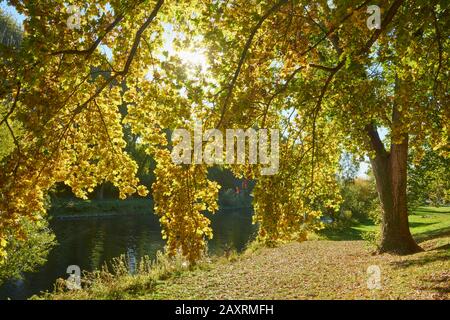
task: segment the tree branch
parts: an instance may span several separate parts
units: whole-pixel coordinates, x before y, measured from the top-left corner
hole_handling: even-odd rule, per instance
[[[393,19],[398,10],[402,4],[403,4],[404,0],[396,0],[390,7],[381,23],[380,29],[376,29],[369,40],[361,50],[360,53],[362,54],[370,50],[371,47],[375,42],[388,25]]]
[[[83,50],[71,49],[52,52],[51,55],[58,55],[62,54],[73,55],[86,55],[86,59],[87,58],[93,53],[103,40],[106,35],[110,32],[123,20],[124,16],[123,14],[119,14],[110,25],[106,28],[104,33],[96,39],[96,41],[88,48]]]
[[[18,140],[14,133],[14,132],[8,121],[7,119],[5,122],[9,132],[13,139],[13,141],[17,149],[17,155],[18,157],[17,162],[14,168],[13,172],[14,180],[17,174],[17,171],[19,167],[21,158],[21,148]]]
[[[132,47],[126,61],[124,68],[120,71],[111,76],[91,97],[82,104],[77,107],[74,111],[75,115],[79,113],[103,91],[106,87],[120,76],[124,76],[128,73],[129,69],[137,51],[143,33],[149,26],[156,16],[161,7],[165,0],[159,0],[155,7],[149,16],[144,23],[138,30],[135,35]]]
[[[316,119],[321,108],[322,102],[328,87],[335,74],[345,65],[345,60],[341,60],[341,62],[333,68],[321,68],[331,72],[328,77],[323,87],[320,95],[317,102],[313,117],[313,142],[312,154],[311,167],[312,165],[311,177],[312,187],[314,183],[314,179],[315,143]],[[362,54],[370,50],[371,47],[392,20],[399,8],[403,2],[403,0],[396,0],[391,6],[382,22],[380,29],[377,29],[359,52],[361,54]],[[369,126],[366,130],[367,130],[373,146],[375,150],[381,154],[386,155],[386,151],[382,142],[378,135],[378,132],[374,128]]]
[[[14,99],[13,104],[8,112],[5,116],[0,122],[0,127],[3,123],[7,123],[7,121],[9,117],[14,111],[17,105],[18,99],[21,89],[21,83],[19,82],[18,81],[16,94]]]
[[[159,0],[150,15],[136,33],[130,53],[128,56],[123,70],[116,73],[112,76],[102,85],[96,90],[96,92],[83,103],[77,106],[72,112],[72,114],[68,122],[63,129],[63,131],[57,143],[55,150],[57,150],[62,140],[64,139],[69,128],[75,119],[76,116],[80,113],[93,101],[102,93],[104,89],[120,76],[125,76],[128,72],[135,55],[141,39],[143,33],[150,24],[155,18],[165,0]]]
[[[373,150],[379,155],[383,156],[387,156],[387,152],[383,143],[379,136],[378,132],[375,125],[374,124],[370,124],[365,127],[365,129],[370,139],[370,142]]]
[[[220,127],[223,121],[229,101],[232,95],[233,90],[236,83],[249,49],[252,43],[254,37],[259,29],[267,18],[274,13],[279,10],[282,6],[288,2],[288,0],[280,0],[263,15],[258,22],[254,27],[251,32],[245,44],[239,60],[238,64],[231,82],[229,85],[227,95],[224,102],[218,124],[216,127]]]
[[[293,71],[285,81],[285,83],[273,93],[269,100],[266,104],[266,107],[263,114],[263,118],[261,127],[264,128],[267,115],[269,109],[272,102],[275,98],[275,97],[284,92],[287,88],[289,84],[294,78],[297,73],[301,71],[304,67],[300,66]]]

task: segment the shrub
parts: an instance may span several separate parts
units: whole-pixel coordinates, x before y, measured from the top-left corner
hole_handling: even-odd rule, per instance
[[[365,242],[367,249],[373,251],[377,251],[379,248],[380,238],[381,240],[381,235],[380,231],[365,231],[361,233],[361,237]]]
[[[207,261],[206,256],[199,262],[195,265],[189,265],[188,261],[179,253],[172,258],[160,251],[156,254],[156,259],[152,260],[148,256],[144,256],[136,266],[135,271],[129,264],[129,259],[124,255],[114,258],[109,265],[105,264],[101,269],[91,272],[84,272],[81,278],[81,282],[82,288],[77,290],[68,290],[66,279],[57,279],[53,292],[44,292],[39,295],[33,296],[32,299],[104,299],[124,299],[139,295],[148,294],[152,292],[157,282],[180,274],[185,271],[203,267]]]
[[[38,267],[46,262],[48,253],[56,245],[55,236],[49,228],[48,226],[48,222],[44,219],[37,221],[31,221],[26,218],[21,218],[20,224],[24,233],[24,239],[18,239],[12,236],[11,235],[6,248],[8,255],[4,263],[0,264],[0,286],[3,281],[10,279],[22,279],[22,272],[33,272]]]
[[[345,210],[344,212],[343,210],[343,215],[342,215],[345,220],[350,220],[352,217],[352,211],[350,210]]]
[[[349,216],[361,221],[366,219],[371,218],[371,212],[378,202],[378,197],[373,179],[364,179],[358,178],[352,181],[347,181],[341,182],[340,192],[343,199],[343,202],[341,206],[341,213],[339,218],[346,220],[349,220]]]

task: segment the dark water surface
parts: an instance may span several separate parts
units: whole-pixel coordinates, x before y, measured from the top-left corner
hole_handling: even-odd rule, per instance
[[[105,217],[87,217],[72,219],[62,219],[54,218],[50,223],[59,244],[50,252],[47,263],[36,272],[25,274],[24,280],[11,281],[0,287],[0,299],[25,299],[42,291],[51,290],[57,278],[67,278],[66,270],[69,265],[77,265],[83,270],[91,271],[100,267],[106,262],[122,254],[127,254],[136,260],[145,255],[155,257],[156,252],[164,248],[164,242],[161,238],[160,227],[157,217],[152,214],[129,214]],[[251,223],[251,217],[252,213],[250,209],[238,209],[234,210],[222,210],[211,217],[214,237],[209,243],[209,253],[214,254],[221,254],[225,248],[232,248],[238,251],[242,250],[255,233],[256,229]]]

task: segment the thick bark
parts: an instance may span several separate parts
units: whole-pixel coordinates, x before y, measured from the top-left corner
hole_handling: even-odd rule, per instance
[[[404,134],[402,143],[398,144],[392,143],[390,153],[385,150],[376,130],[374,126],[369,126],[367,129],[376,156],[371,161],[377,188],[382,208],[382,220],[381,241],[379,250],[381,254],[385,252],[400,254],[409,254],[418,252],[423,250],[416,243],[411,234],[409,229],[406,192],[407,180],[408,135]]]

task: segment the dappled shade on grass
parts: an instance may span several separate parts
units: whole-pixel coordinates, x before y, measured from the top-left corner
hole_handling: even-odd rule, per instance
[[[419,242],[436,237],[445,233],[450,233],[450,207],[420,207],[414,211],[409,216],[409,223],[411,232],[414,238]],[[349,227],[336,230],[330,229],[323,229],[319,234],[326,239],[335,240],[363,240],[362,234],[365,232],[374,232],[379,230],[379,226],[375,225],[371,220],[367,219]]]

